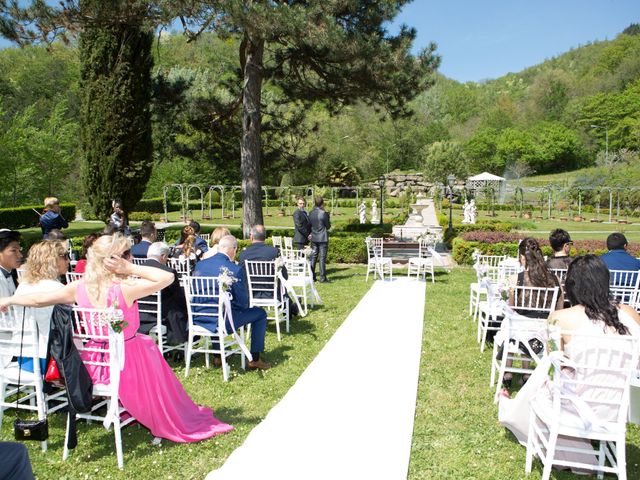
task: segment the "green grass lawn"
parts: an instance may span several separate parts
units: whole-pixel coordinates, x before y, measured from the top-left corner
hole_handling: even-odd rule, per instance
[[[49,451],[43,455],[37,444],[27,443],[36,476],[43,479],[109,478],[118,479],[201,479],[211,470],[221,465],[288,390],[333,334],[371,285],[364,282],[365,268],[331,265],[328,272],[333,283],[318,285],[325,304],[315,309],[305,318],[293,321],[290,334],[285,334],[281,343],[277,342],[273,325],[268,329],[266,359],[274,363],[274,368],[264,373],[241,371],[235,361],[230,382],[224,383],[219,369],[205,369],[203,357],[196,357],[189,378],[183,379],[184,364],[171,364],[187,390],[196,402],[212,407],[221,419],[235,426],[234,432],[195,444],[174,444],[165,441],[159,446],[151,446],[152,436],[138,424],[123,429],[125,472],[117,470],[112,432],[107,432],[98,424],[79,424],[79,446],[66,463],[61,460],[65,417],[56,414],[51,417]],[[518,444],[512,435],[497,424],[497,408],[493,403],[493,390],[489,386],[491,348],[481,354],[475,340],[476,326],[467,316],[468,284],[476,277],[471,268],[455,268],[450,274],[438,273],[435,284],[427,283],[422,356],[409,475],[408,479],[509,479],[524,478],[525,449]],[[640,478],[640,427],[632,425],[627,434],[627,458],[629,478]],[[393,361],[393,354],[385,353],[382,346],[362,361],[374,369],[376,362]],[[2,440],[12,440],[11,424],[15,412],[9,408],[5,413],[1,434]],[[541,468],[536,462],[530,479],[540,479]],[[566,479],[575,477],[566,473],[554,473],[551,478]],[[317,405],[310,406],[309,413],[323,405],[320,398]],[[287,453],[281,452],[285,462]]]
[[[265,359],[273,363],[275,367],[266,372],[245,372],[239,369],[239,361],[234,361],[231,380],[224,384],[220,369],[205,369],[203,356],[194,356],[189,377],[184,379],[184,362],[171,365],[194,401],[211,407],[219,418],[233,425],[235,431],[203,442],[192,444],[176,444],[164,442],[158,447],[151,445],[152,437],[146,429],[137,425],[126,427],[123,431],[123,446],[125,458],[125,469],[123,473],[117,469],[113,433],[105,431],[100,424],[79,423],[79,445],[66,462],[61,461],[64,436],[64,416],[55,414],[50,417],[49,451],[44,455],[36,443],[26,443],[36,476],[43,479],[80,479],[89,478],[150,479],[154,478],[201,479],[211,470],[222,465],[231,452],[241,444],[249,433],[284,395],[341,324],[370,286],[364,282],[365,267],[329,266],[328,273],[333,282],[318,287],[325,304],[314,309],[307,317],[291,321],[291,334],[283,334],[282,343],[277,342],[274,325],[270,324],[267,334]],[[3,441],[11,440],[14,409],[6,410],[0,435]]]
[[[422,479],[539,479],[541,475],[540,463],[535,462],[532,474],[525,478],[525,448],[519,445],[512,434],[497,424],[497,407],[493,403],[494,389],[489,388],[491,347],[480,353],[476,338],[477,325],[468,318],[468,284],[476,278],[472,268],[455,268],[450,275],[438,275],[435,285],[427,284],[422,358],[409,478],[413,480]],[[627,434],[627,466],[628,478],[640,478],[640,426],[631,425]],[[562,479],[577,478],[569,473],[554,472],[551,478]]]

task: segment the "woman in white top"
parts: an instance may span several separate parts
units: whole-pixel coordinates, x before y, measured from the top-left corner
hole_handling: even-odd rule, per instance
[[[627,335],[640,336],[640,317],[632,307],[620,304],[611,298],[609,292],[609,271],[603,261],[595,255],[586,255],[577,258],[569,265],[565,285],[567,295],[573,307],[554,311],[549,318],[549,325],[561,329],[561,349],[566,357],[571,359],[580,351],[589,346],[583,343],[592,337],[573,339],[573,335],[590,335],[599,343],[606,341],[607,336]],[[499,422],[513,433],[521,444],[526,446],[528,437],[530,409],[530,402],[550,405],[552,396],[548,375],[549,365],[542,363],[536,369],[529,380],[518,393],[515,398],[511,399],[507,390],[503,390],[499,405]],[[592,463],[596,461],[595,456],[559,450],[555,458],[583,463]],[[582,449],[590,445],[588,441],[559,436],[558,445],[565,448]],[[602,418],[606,417],[607,412],[598,411],[598,415]]]
[[[68,271],[70,260],[66,244],[60,241],[45,241],[31,246],[25,267],[25,271],[16,290],[17,295],[37,293],[50,293],[65,286],[57,279]],[[38,308],[30,308],[26,309],[27,317],[33,316],[38,329],[38,347],[41,364],[41,371],[44,371],[44,362],[46,358],[51,316],[54,306]],[[28,358],[21,362],[23,370],[33,371],[32,359]],[[16,308],[16,317],[18,322],[22,323],[22,308]],[[31,341],[25,338],[24,342]]]

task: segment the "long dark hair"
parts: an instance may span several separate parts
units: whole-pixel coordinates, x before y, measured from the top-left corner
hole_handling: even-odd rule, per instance
[[[567,296],[573,305],[584,305],[586,316],[594,322],[601,321],[608,327],[614,328],[618,334],[623,335],[629,334],[629,330],[620,320],[618,314],[618,302],[611,299],[609,289],[610,272],[605,264],[598,256],[590,254],[577,257],[569,264],[565,285]]]
[[[520,242],[519,247],[519,254],[524,256],[527,272],[532,286],[549,288],[550,287],[558,286],[558,282],[556,277],[549,269],[545,261],[537,241],[533,238],[527,237]]]

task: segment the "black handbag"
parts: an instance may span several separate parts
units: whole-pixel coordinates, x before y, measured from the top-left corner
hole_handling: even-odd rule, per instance
[[[47,440],[49,435],[48,428],[48,421],[46,418],[42,420],[26,420],[18,418],[14,421],[14,435],[16,440],[32,440],[41,442]]]
[[[24,323],[26,314],[26,310],[23,306],[22,324],[21,329],[21,339],[18,372],[18,383],[16,397],[16,414],[17,418],[14,422],[14,436],[16,440],[31,440],[41,442],[47,440],[49,435],[48,426],[48,422],[46,418],[41,420],[24,420],[19,418],[18,413],[21,373],[22,369],[20,363],[22,361],[24,329]],[[34,363],[40,359],[34,358]]]

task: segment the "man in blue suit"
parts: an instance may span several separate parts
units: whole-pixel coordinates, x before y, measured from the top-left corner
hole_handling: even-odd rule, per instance
[[[616,232],[609,235],[607,239],[607,248],[609,251],[600,257],[610,270],[619,270],[636,271],[640,270],[640,260],[634,257],[627,252],[627,247],[628,243],[624,234]]]
[[[225,268],[236,280],[231,287],[231,309],[235,327],[237,328],[251,323],[251,353],[254,361],[248,362],[248,369],[266,370],[272,366],[260,359],[260,355],[264,350],[264,339],[266,331],[266,312],[261,308],[256,307],[250,308],[245,275],[243,267],[233,263],[237,248],[237,240],[231,235],[226,235],[220,240],[217,254],[197,263],[194,272],[194,276],[218,277]],[[218,326],[216,317],[195,316],[193,322],[213,332],[217,331]],[[209,307],[201,307],[202,312],[213,313],[217,310],[213,305]],[[230,331],[232,326],[227,322],[226,327]]]
[[[157,234],[154,222],[146,220],[147,221],[143,221],[140,227],[140,234],[142,238],[140,242],[132,246],[131,251],[132,256],[136,258],[146,258],[148,255],[148,251],[151,244],[155,242]]]
[[[277,248],[265,244],[266,232],[264,225],[256,225],[251,228],[250,233],[251,245],[241,252],[239,256],[239,264],[244,266],[246,261],[270,261],[274,260],[279,256],[279,252]]]

